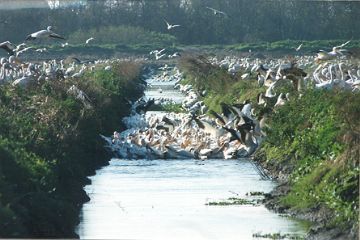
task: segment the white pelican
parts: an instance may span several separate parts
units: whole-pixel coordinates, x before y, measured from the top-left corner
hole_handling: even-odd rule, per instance
[[[301,48],[303,44],[302,42],[296,49],[295,47],[295,51],[299,51]]]
[[[92,38],[87,39],[85,43],[87,45],[88,44],[96,38],[90,37]]]
[[[174,25],[170,24],[165,20],[164,20],[167,25],[167,29],[170,30],[177,27],[180,27],[182,25]]]
[[[344,55],[344,54],[342,53],[347,51],[346,49],[342,49],[342,47],[346,46],[349,42],[350,44],[350,40],[338,46],[333,47],[332,50],[333,51],[327,52],[323,50],[319,50],[315,59],[316,62],[321,61],[331,60],[336,58],[337,56]]]
[[[26,40],[34,40],[40,38],[55,38],[65,40],[65,38],[57,34],[52,31],[52,27],[50,26],[48,26],[46,30],[41,30],[37,32],[31,34],[26,37]]]
[[[208,9],[212,10],[214,15],[219,15],[220,14],[226,16],[228,15],[225,13],[226,12],[220,11],[210,7],[205,7]]]

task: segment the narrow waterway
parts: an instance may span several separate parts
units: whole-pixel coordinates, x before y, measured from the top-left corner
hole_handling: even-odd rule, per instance
[[[77,231],[81,239],[255,239],[254,234],[280,233],[303,234],[305,230],[301,223],[271,212],[261,205],[255,204],[216,206],[206,204],[212,202],[220,202],[232,197],[247,199],[251,201],[257,198],[246,195],[251,192],[269,192],[275,187],[276,183],[270,180],[262,180],[257,170],[249,159],[229,160],[207,160],[203,161],[191,159],[183,160],[151,160],[143,159],[139,160],[117,159],[110,160],[110,164],[97,171],[95,176],[91,176],[92,184],[84,187],[91,200],[83,206]],[[179,103],[182,98],[181,94],[172,88],[173,82],[159,82],[150,78],[152,86],[145,95],[152,98],[171,98]]]

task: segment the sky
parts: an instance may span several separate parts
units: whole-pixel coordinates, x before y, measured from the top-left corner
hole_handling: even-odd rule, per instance
[[[59,5],[60,0],[0,0],[0,9],[10,9],[31,8],[47,8],[51,7],[51,8],[60,6]],[[73,4],[81,2],[81,0],[67,0],[65,1],[61,1],[63,6],[64,5],[73,5]]]

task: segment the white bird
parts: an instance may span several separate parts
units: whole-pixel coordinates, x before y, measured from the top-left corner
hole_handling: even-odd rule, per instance
[[[64,43],[61,43],[61,47],[63,48],[67,46],[68,46],[68,42]]]
[[[161,54],[156,54],[155,56],[156,60],[158,60],[164,57],[165,55],[166,54],[159,55]]]
[[[296,49],[295,47],[295,51],[299,51],[301,48],[303,44],[302,42]]]
[[[174,25],[170,24],[165,20],[164,20],[167,25],[167,29],[170,30],[177,27],[180,27],[182,25]]]
[[[16,57],[17,57],[21,54],[28,51],[28,50],[35,49],[32,47],[27,47],[21,50],[16,52]]]
[[[45,48],[39,48],[41,49],[37,49],[34,51],[42,53],[47,51],[47,49]]]
[[[221,14],[225,16],[227,16],[227,14],[226,13],[215,9],[210,7],[205,7],[208,9],[212,10],[214,15],[218,15]]]
[[[50,26],[48,26],[46,30],[41,30],[37,32],[31,34],[26,37],[26,40],[34,40],[40,38],[55,38],[64,40],[66,39],[58,34],[57,34],[52,31],[52,27]]]
[[[88,44],[96,38],[90,37],[92,38],[87,39],[85,43],[87,45]]]
[[[323,50],[319,50],[318,54],[317,52],[317,58],[316,56],[315,61],[323,61],[335,59],[337,56],[344,55],[343,52],[347,52],[347,50],[346,49],[342,49],[342,47],[346,46],[351,40],[348,41],[338,46],[334,46],[330,52],[327,52]]]

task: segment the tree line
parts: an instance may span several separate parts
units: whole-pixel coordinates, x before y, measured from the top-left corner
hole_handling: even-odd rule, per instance
[[[360,33],[357,25],[360,21],[360,2],[352,1],[263,0],[126,0],[86,1],[82,0],[80,5],[67,7],[32,9],[0,10],[0,41],[10,40],[16,42],[24,41],[25,35],[51,25],[60,33],[67,36],[77,31],[85,32],[89,30],[96,31],[106,27],[123,25],[128,26],[140,27],[150,31],[170,34],[176,37],[178,43],[189,44],[231,44],[243,42],[275,41],[284,39],[305,40],[338,39],[359,39]],[[173,24],[180,24],[180,27],[167,30],[165,20]],[[216,9],[226,14],[215,14],[210,8]],[[56,0],[60,3],[66,0]]]

